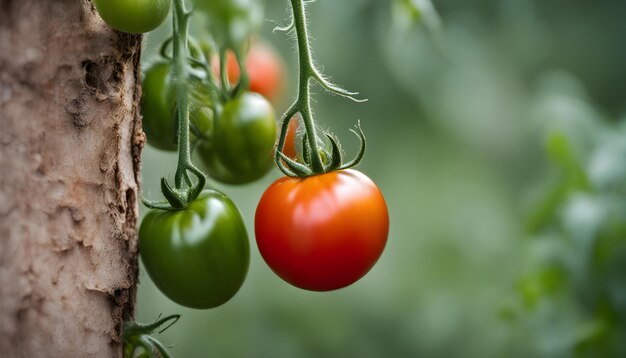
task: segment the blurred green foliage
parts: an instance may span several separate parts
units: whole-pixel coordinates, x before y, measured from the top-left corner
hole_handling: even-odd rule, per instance
[[[263,263],[253,242],[251,268],[245,285],[232,301],[215,310],[197,311],[177,306],[162,295],[142,272],[138,296],[138,321],[153,321],[159,314],[182,313],[182,319],[164,334],[163,341],[175,345],[170,351],[176,357],[477,357],[577,356],[606,357],[626,356],[626,287],[623,276],[626,268],[626,126],[619,118],[624,114],[626,86],[625,2],[605,0],[502,0],[434,1],[441,29],[433,32],[422,7],[400,12],[399,8],[429,2],[401,0],[318,1],[308,6],[316,60],[335,81],[359,92],[370,101],[362,105],[325,95],[318,87],[313,105],[318,123],[338,134],[347,153],[353,153],[358,145],[347,130],[360,119],[369,144],[362,170],[378,183],[387,199],[392,224],[388,245],[377,266],[363,279],[347,289],[329,293],[304,292],[281,281]],[[151,199],[157,197],[160,176],[172,177],[176,156],[148,148],[144,151],[143,194]],[[247,187],[217,186],[231,196],[244,214],[250,234],[256,205],[265,187],[281,175],[276,169],[264,179]],[[287,94],[275,109],[281,113],[294,92],[297,66],[291,37],[271,33],[274,23],[265,22],[261,35],[279,50],[286,62],[289,79]],[[154,61],[158,45],[169,34],[167,24],[148,37],[144,57],[146,64]],[[287,24],[287,1],[266,1],[266,18]],[[204,27],[199,23],[192,33],[201,39]]]
[[[524,330],[523,334],[536,354],[548,356],[620,357],[626,355],[626,276],[626,138],[626,126],[622,123],[615,125],[606,122],[582,101],[563,94],[552,94],[544,99],[547,105],[573,109],[560,119],[559,114],[551,113],[541,123],[546,126],[546,154],[552,166],[542,186],[540,200],[530,214],[528,230],[532,238],[525,251],[527,273],[520,281],[518,287],[523,305],[512,314],[512,323]],[[584,111],[576,123],[576,109]]]

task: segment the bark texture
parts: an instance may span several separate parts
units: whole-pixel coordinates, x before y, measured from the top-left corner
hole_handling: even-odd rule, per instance
[[[140,156],[144,141],[138,110],[139,98],[141,36],[118,33],[105,25],[88,0],[0,0],[0,357],[120,357],[122,353],[121,334],[123,320],[133,314],[137,271],[137,248],[136,233]]]

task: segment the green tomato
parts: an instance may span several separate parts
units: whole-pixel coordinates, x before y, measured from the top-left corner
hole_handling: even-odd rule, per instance
[[[193,308],[204,309],[216,307],[226,302],[234,296],[242,285],[248,271],[250,256],[248,237],[242,217],[234,203],[222,193],[212,190],[206,190],[186,208],[174,211],[152,210],[143,219],[139,233],[140,253],[145,269],[156,286],[169,298],[181,305]]]
[[[198,147],[198,153],[200,153],[201,162],[205,167],[205,172],[208,172],[210,177],[218,181],[223,183],[237,185],[249,182],[236,175],[223,165],[218,155],[212,150],[209,142],[205,141],[201,141]]]
[[[236,48],[242,45],[249,37],[255,33],[262,23],[264,17],[262,3],[258,0],[194,0],[197,9],[207,15],[208,19],[207,24],[208,30],[216,41],[221,47]]]
[[[147,136],[148,143],[158,149],[169,151],[177,151],[177,130],[175,114],[176,93],[170,78],[170,64],[166,62],[158,62],[149,67],[144,76],[143,85],[143,95],[141,105],[141,112],[143,119],[143,128]],[[211,132],[213,113],[211,107],[211,102],[208,96],[208,88],[192,84],[190,102],[190,123],[198,128],[201,133]]]
[[[243,184],[259,179],[269,171],[273,164],[273,156],[276,137],[276,120],[272,106],[264,97],[255,93],[245,93],[240,96],[226,103],[221,113],[215,120],[210,142],[205,141],[199,146],[198,151],[202,162],[206,165],[209,175],[215,179],[230,184]]]
[[[171,0],[94,0],[95,6],[102,19],[110,26],[118,30],[129,33],[143,33],[151,31],[160,25],[165,19],[169,12],[171,4]]]
[[[147,136],[148,143],[159,149],[173,151],[177,150],[175,121],[173,116],[174,114],[175,96],[172,95],[170,89],[171,85],[169,80],[170,64],[163,62],[152,65],[145,73],[142,87],[143,93],[141,105],[141,112],[143,119],[143,128]]]

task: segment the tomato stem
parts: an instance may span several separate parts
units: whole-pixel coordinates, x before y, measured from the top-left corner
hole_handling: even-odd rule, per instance
[[[188,58],[191,58],[189,48],[188,29],[190,14],[185,8],[184,0],[174,0],[173,13],[172,60],[171,77],[176,94],[176,112],[178,160],[175,176],[174,187],[170,186],[165,178],[162,179],[161,190],[169,205],[159,202],[144,201],[144,204],[151,208],[160,209],[180,209],[184,208],[199,195],[206,183],[206,176],[194,166],[191,160],[190,131],[190,101],[189,97],[190,91],[189,77],[190,71]],[[194,184],[188,174],[193,174],[197,180]]]
[[[174,28],[173,41],[173,55],[172,78],[176,92],[177,111],[176,115],[178,119],[178,163],[175,178],[175,187],[180,190],[183,184],[182,181],[184,174],[191,161],[190,156],[189,131],[189,101],[188,96],[189,90],[187,80],[187,60],[188,46],[187,42],[188,38],[188,18],[185,11],[183,0],[175,0],[174,5],[173,24]]]
[[[299,65],[299,78],[297,98],[283,115],[281,121],[282,125],[275,157],[276,164],[283,173],[289,176],[305,176],[322,173],[344,167],[333,155],[340,156],[340,151],[338,143],[331,139],[331,144],[333,148],[333,153],[329,153],[319,147],[319,140],[311,106],[310,80],[312,79],[317,82],[325,89],[330,92],[350,99],[357,102],[367,101],[353,97],[359,93],[348,91],[332,83],[322,75],[313,62],[308,33],[305,6],[307,0],[291,0],[292,20],[291,24],[283,28],[274,29],[282,31],[294,28],[297,40]],[[303,138],[307,143],[302,145],[307,145],[310,162],[305,165],[291,160],[282,153],[291,119],[296,113],[300,113],[306,134]],[[359,153],[365,152],[365,140],[359,127],[359,133],[362,147]],[[351,166],[357,165],[363,155],[358,155],[356,160],[350,162]],[[322,155],[329,160],[332,164],[324,162]],[[325,137],[332,138],[329,134],[324,133]],[[307,164],[312,167],[307,169]]]
[[[219,53],[219,59],[220,77],[221,85],[224,92],[225,93],[229,93],[230,87],[230,82],[228,77],[227,64],[227,49],[225,48],[220,48]]]
[[[299,81],[297,98],[294,104],[301,115],[307,135],[308,143],[311,153],[311,164],[313,172],[319,173],[323,171],[323,166],[321,157],[319,151],[315,123],[312,114],[310,100],[310,81],[313,71],[313,65],[306,21],[306,11],[302,0],[291,0],[292,16],[297,39],[299,62]],[[289,122],[293,114],[291,114],[287,119],[283,118],[283,123],[277,153],[281,151],[284,144]]]
[[[234,52],[237,64],[239,71],[239,80],[236,86],[233,90],[231,95],[233,99],[237,97],[242,93],[249,88],[249,77],[246,66],[245,55],[241,50],[237,49],[233,49],[233,54]]]

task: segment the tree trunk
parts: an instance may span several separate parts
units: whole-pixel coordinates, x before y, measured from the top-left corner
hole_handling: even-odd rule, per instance
[[[0,0],[0,357],[122,357],[122,322],[133,315],[137,272],[137,247],[136,234],[140,156],[144,141],[139,113],[141,36],[119,33],[105,26],[88,0]]]

